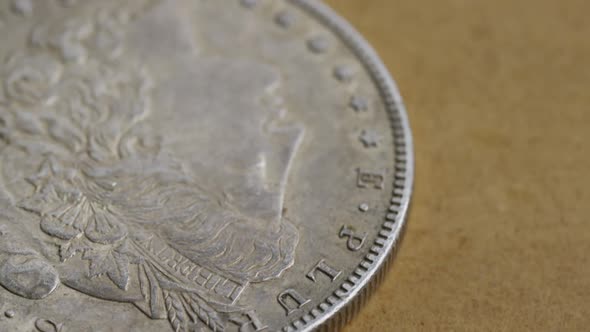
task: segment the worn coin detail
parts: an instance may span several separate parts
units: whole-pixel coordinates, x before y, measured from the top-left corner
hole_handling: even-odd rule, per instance
[[[0,330],[55,332],[86,331],[270,331],[337,330],[351,317],[382,278],[403,230],[413,179],[412,139],[402,101],[389,74],[367,43],[347,24],[317,0],[0,0],[0,286]]]

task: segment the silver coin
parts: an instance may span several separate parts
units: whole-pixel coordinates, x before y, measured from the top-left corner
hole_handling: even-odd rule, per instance
[[[375,53],[350,26],[317,0],[234,0],[0,0],[0,264],[0,331],[297,331],[338,329],[354,314],[383,275],[402,232],[412,186],[413,166],[411,137],[406,114],[395,85]]]

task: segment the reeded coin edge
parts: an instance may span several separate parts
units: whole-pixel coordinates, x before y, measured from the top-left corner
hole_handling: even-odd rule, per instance
[[[382,281],[395,255],[395,250],[401,241],[412,194],[414,171],[413,145],[411,131],[405,107],[395,82],[376,52],[362,36],[346,21],[320,0],[286,0],[301,8],[324,24],[334,33],[342,39],[360,60],[376,84],[385,103],[390,120],[393,133],[395,154],[394,190],[390,208],[377,239],[354,273],[347,278],[335,292],[301,317],[281,329],[284,331],[306,331],[317,330],[326,332],[339,330],[353,318]]]

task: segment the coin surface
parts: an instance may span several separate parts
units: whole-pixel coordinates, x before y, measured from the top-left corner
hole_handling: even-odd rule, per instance
[[[237,0],[1,0],[0,5],[0,267],[0,331],[297,331],[338,329],[355,313],[384,273],[403,230],[413,179],[412,139],[403,105],[392,79],[367,43],[345,22],[317,0]]]

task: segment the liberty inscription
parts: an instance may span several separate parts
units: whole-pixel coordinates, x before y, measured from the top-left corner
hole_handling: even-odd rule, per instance
[[[388,142],[380,125],[388,116],[375,111],[380,92],[365,88],[361,97],[356,90],[360,84],[373,85],[353,55],[344,52],[339,37],[305,12],[314,6],[306,0],[224,0],[214,1],[172,0],[0,0],[0,227],[0,330],[55,332],[87,330],[194,331],[264,331],[305,329],[298,319],[312,320],[307,311],[316,312],[356,267],[372,239],[380,234],[382,220],[363,224],[358,218],[377,212],[378,202],[389,201],[386,173],[353,168],[358,164],[386,170],[394,160],[393,149],[382,151]],[[332,122],[351,94],[348,116],[339,123]],[[345,140],[361,128],[377,128],[362,130],[353,143]],[[345,208],[353,206],[354,216],[346,215]],[[315,91],[315,83],[326,92]]]
[[[153,134],[148,120],[160,105],[154,99],[154,90],[175,90],[178,82],[158,84],[149,67],[164,59],[160,55],[143,62],[139,57],[151,32],[168,35],[183,49],[193,43],[182,22],[176,23],[174,1],[134,1],[124,4],[106,1],[53,8],[72,17],[64,21],[57,18],[36,25],[26,33],[29,47],[15,47],[6,58],[3,67],[3,91],[0,101],[0,117],[2,145],[2,209],[3,237],[14,236],[23,237],[19,242],[3,241],[1,247],[0,284],[13,293],[29,299],[42,299],[52,294],[61,283],[88,295],[107,300],[132,303],[152,319],[168,319],[175,331],[187,331],[202,326],[218,331],[231,323],[261,325],[253,310],[235,304],[249,283],[260,283],[277,277],[293,263],[298,233],[289,222],[281,218],[282,203],[288,171],[303,135],[303,127],[296,123],[282,123],[274,109],[254,108],[245,124],[228,121],[222,112],[202,112],[200,119],[217,129],[234,124],[235,137],[250,137],[251,153],[229,159],[221,152],[216,160],[206,148],[192,152],[208,157],[200,160],[205,173],[222,179],[243,178],[220,192],[207,190],[195,175],[186,171],[189,162],[167,150],[162,138]],[[34,231],[34,221],[57,249],[59,265],[54,263],[48,248],[35,249],[25,230],[10,227],[24,219]],[[272,69],[268,68],[260,74],[260,93],[263,97],[277,81]],[[204,60],[203,69],[215,73],[223,64],[236,67],[250,65],[230,60]],[[33,2],[12,2],[14,9],[29,16],[34,11]],[[212,171],[229,160],[235,164]],[[183,100],[176,107],[185,107]],[[193,53],[187,48],[187,58]]]

